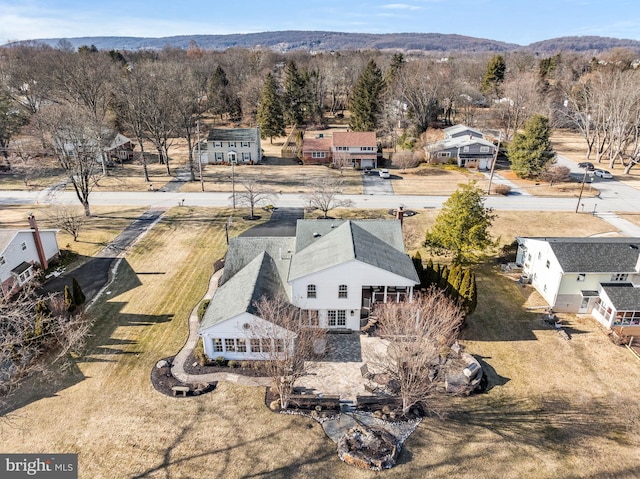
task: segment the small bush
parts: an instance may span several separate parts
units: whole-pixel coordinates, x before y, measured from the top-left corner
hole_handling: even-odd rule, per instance
[[[220,356],[218,357],[216,357],[214,361],[215,365],[221,367],[226,367],[228,364],[228,362],[224,357]]]
[[[210,299],[206,299],[202,301],[201,301],[198,307],[197,313],[198,319],[201,322],[208,307],[210,303]]]
[[[494,186],[494,191],[496,194],[503,195],[508,195],[511,191],[511,187],[508,185],[502,184],[498,184]]]
[[[250,368],[251,366],[251,362],[249,361],[241,361],[240,363],[240,367],[244,369]]]
[[[252,366],[253,366],[254,369],[261,369],[263,365],[264,364],[260,361],[254,361]]]
[[[227,364],[228,367],[231,368],[235,368],[239,366],[238,362],[234,360],[229,360]]]
[[[194,350],[194,356],[196,360],[200,366],[205,366],[207,365],[209,361],[204,351],[203,343],[202,338],[199,338],[198,343],[195,349]]]

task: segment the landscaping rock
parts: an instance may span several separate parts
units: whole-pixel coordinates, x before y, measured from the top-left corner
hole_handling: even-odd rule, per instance
[[[169,365],[167,360],[161,359],[163,360],[159,360],[156,364],[156,368],[161,369],[166,367]]]
[[[348,431],[338,442],[338,455],[345,463],[350,464],[363,469],[378,470],[390,468],[395,465],[400,449],[400,445],[395,437],[383,429],[366,427],[362,425],[358,425]]]

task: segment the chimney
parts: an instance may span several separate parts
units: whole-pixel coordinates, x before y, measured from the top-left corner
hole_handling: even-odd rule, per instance
[[[396,211],[396,219],[400,221],[401,225],[402,226],[404,214],[404,207],[401,205]]]
[[[40,234],[37,225],[35,217],[31,212],[28,217],[29,224],[32,231],[33,236],[41,266],[45,271],[48,267],[48,262],[44,250]]]

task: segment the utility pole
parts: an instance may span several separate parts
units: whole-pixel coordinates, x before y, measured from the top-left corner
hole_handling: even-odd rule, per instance
[[[501,142],[501,132],[499,132],[499,135],[497,147],[495,151],[494,156],[492,160],[490,175],[487,193],[488,197],[491,193],[491,190],[492,182],[494,174],[495,166],[499,152],[499,150]]]
[[[577,205],[576,204],[576,208],[575,212],[578,213],[579,205],[580,207],[581,198],[583,193],[584,187],[585,184],[588,171],[588,169],[586,166],[585,169],[582,181],[580,192]]]
[[[197,144],[198,160],[199,172],[201,187],[201,191],[205,192],[204,185],[202,166],[201,152],[200,145],[200,123],[198,119],[197,121]]]
[[[232,201],[233,209],[237,208],[236,207],[235,187],[235,180],[234,169],[235,161],[231,161],[232,177]]]

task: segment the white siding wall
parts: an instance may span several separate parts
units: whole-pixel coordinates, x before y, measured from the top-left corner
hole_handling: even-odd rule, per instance
[[[532,284],[544,298],[551,307],[555,307],[556,298],[561,282],[563,274],[559,264],[549,245],[546,241],[526,239],[525,243],[527,250],[523,257],[523,272],[529,275]],[[547,268],[547,261],[550,263]]]
[[[411,280],[358,261],[353,260],[299,279],[292,282],[292,300],[295,305],[303,309],[319,310],[320,326],[327,327],[326,316],[328,310],[346,310],[347,328],[355,330],[359,329],[360,308],[362,303],[362,286],[381,286],[410,287],[416,285]],[[316,298],[307,298],[307,287],[310,283],[316,286]],[[338,298],[338,291],[341,284],[347,285],[347,298]]]
[[[0,282],[4,282],[11,277],[11,270],[23,262],[32,263],[40,263],[33,235],[30,231],[20,231],[0,255],[4,257],[5,261],[4,265],[0,266]],[[53,231],[41,231],[40,232],[44,250],[47,257],[49,259],[56,255],[59,251],[56,239],[56,233]],[[27,245],[24,251],[21,246],[23,242]]]
[[[245,312],[238,316],[213,326],[199,334],[203,339],[205,353],[209,358],[214,359],[221,356],[230,360],[264,360],[270,357],[263,353],[250,351],[250,339],[253,337],[268,337],[267,332],[271,328],[275,328],[278,332],[274,334],[270,334],[271,338],[275,335],[289,335],[292,334],[283,329],[264,321],[260,318]],[[214,338],[221,339],[224,348],[224,339],[245,339],[247,344],[247,352],[214,351]],[[245,329],[244,324],[249,324],[251,328]]]

